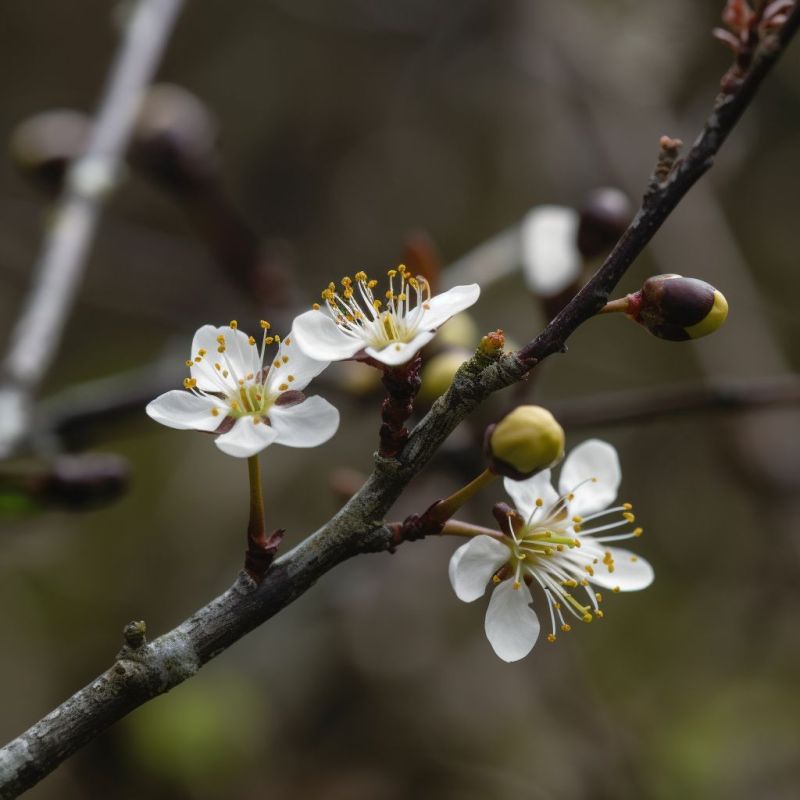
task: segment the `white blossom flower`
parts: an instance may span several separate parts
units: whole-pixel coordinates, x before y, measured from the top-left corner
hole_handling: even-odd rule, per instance
[[[379,281],[369,279],[364,271],[356,273],[353,279],[346,277],[341,281],[342,289],[340,294],[332,282],[322,293],[328,313],[323,312],[318,304],[295,320],[294,333],[300,348],[309,356],[330,361],[348,359],[363,350],[370,357],[388,366],[397,366],[408,362],[433,338],[438,328],[455,314],[473,305],[479,297],[480,289],[477,284],[458,286],[432,297],[429,284],[424,277],[410,275],[404,265],[388,271],[389,288],[385,293],[385,300],[377,299],[373,292]]]
[[[517,509],[508,518],[508,529],[501,536],[478,535],[455,551],[449,565],[449,578],[458,598],[468,603],[482,597],[490,580],[495,585],[485,618],[485,632],[498,657],[509,662],[523,658],[534,647],[541,626],[531,606],[530,583],[540,586],[548,605],[551,630],[547,640],[555,641],[557,628],[564,632],[570,631],[569,617],[586,622],[604,616],[599,606],[603,598],[594,586],[617,592],[645,589],[654,579],[653,568],[644,559],[608,543],[641,536],[642,528],[632,528],[635,519],[628,502],[612,507],[622,475],[615,449],[605,442],[590,439],[572,451],[561,469],[558,492],[551,486],[549,469],[520,482],[506,478],[504,484]]]
[[[151,418],[169,427],[217,433],[216,446],[225,453],[237,457],[248,458],[273,443],[294,447],[314,447],[328,440],[338,430],[339,412],[319,395],[306,398],[302,391],[329,363],[308,358],[295,344],[293,333],[284,338],[268,335],[269,323],[261,321],[263,333],[260,344],[239,330],[235,320],[227,327],[204,325],[194,335],[190,359],[186,361],[191,376],[183,381],[186,391],[175,390],[165,393],[148,404],[146,411]],[[266,347],[279,344],[274,360],[265,362]]]
[[[577,235],[580,217],[577,211],[568,207],[552,205],[540,205],[531,210],[521,222],[521,256],[524,278],[530,290],[537,295],[544,298],[552,297],[562,292],[579,278],[582,266],[582,257],[577,246]]]

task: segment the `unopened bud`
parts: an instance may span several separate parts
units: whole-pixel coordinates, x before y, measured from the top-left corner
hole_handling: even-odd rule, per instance
[[[721,292],[702,280],[671,274],[664,274],[647,279],[639,292],[627,296],[626,314],[660,338],[672,341],[682,341],[699,338],[714,332],[724,323],[728,312],[728,304]]]
[[[85,152],[91,128],[91,119],[81,112],[64,109],[43,112],[29,118],[19,124],[12,134],[10,144],[12,159],[21,172],[49,194],[56,195],[61,191],[66,171],[70,163]]]
[[[539,406],[525,405],[518,407],[505,416],[500,422],[486,429],[485,448],[492,472],[517,480],[521,480],[555,464],[564,456],[565,432],[550,412]]]
[[[580,211],[580,219],[577,235],[577,246],[584,258],[593,258],[608,253],[628,226],[632,217],[632,211],[629,199],[621,190],[611,187],[595,189],[588,196]]]
[[[130,468],[126,460],[112,454],[82,454],[73,456],[61,456],[54,463],[42,482],[41,497],[50,505],[77,510],[105,505],[119,498],[128,488]]]
[[[169,84],[157,84],[149,89],[142,101],[131,141],[131,158],[136,165],[147,172],[149,176],[171,190],[179,192],[191,189],[197,180],[203,180],[216,171],[216,154],[217,124],[211,113],[199,98],[181,87]]]
[[[444,351],[432,357],[425,363],[421,374],[422,382],[419,397],[424,400],[431,401],[443,394],[450,387],[456,373],[463,363],[471,357],[471,351],[459,348]]]

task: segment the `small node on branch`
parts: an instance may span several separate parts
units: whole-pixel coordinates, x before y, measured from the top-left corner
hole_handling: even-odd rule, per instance
[[[663,135],[659,141],[660,150],[657,163],[651,181],[651,188],[659,188],[665,183],[676,164],[680,151],[683,146],[683,140]]]
[[[246,551],[244,569],[256,583],[261,583],[275,558],[285,533],[285,529],[275,529],[267,538],[248,538],[248,547]]]
[[[492,358],[496,358],[502,355],[505,344],[505,336],[503,330],[498,329],[493,332],[488,333],[481,339],[477,350],[484,355]]]
[[[644,327],[655,336],[670,341],[684,341],[703,337],[714,332],[724,323],[728,313],[728,304],[723,294],[705,281],[673,274],[666,274],[652,277],[646,280],[639,291],[608,303],[600,313],[613,313],[620,312]]]
[[[130,621],[123,629],[124,642],[127,647],[133,650],[141,649],[146,643],[146,624],[144,620],[138,621]]]

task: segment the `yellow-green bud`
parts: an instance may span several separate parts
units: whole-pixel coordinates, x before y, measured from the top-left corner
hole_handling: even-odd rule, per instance
[[[421,376],[422,382],[419,397],[423,400],[432,401],[445,392],[450,386],[459,367],[473,355],[470,351],[460,348],[445,351],[429,359],[423,367]]]
[[[714,332],[724,323],[728,312],[728,304],[721,292],[702,280],[671,274],[652,276],[644,282],[641,290],[627,297],[627,312],[630,317],[660,338],[672,341],[682,341],[699,338]]]
[[[513,410],[498,423],[489,427],[486,432],[485,447],[492,471],[517,480],[521,480],[555,464],[564,456],[565,432],[550,412],[540,406],[524,405]]]
[[[436,341],[442,346],[474,348],[480,337],[480,333],[477,325],[471,316],[466,312],[459,312],[439,328]]]

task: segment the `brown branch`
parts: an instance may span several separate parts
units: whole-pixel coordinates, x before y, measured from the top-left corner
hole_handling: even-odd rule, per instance
[[[449,391],[436,401],[395,459],[377,458],[375,469],[362,488],[327,524],[273,564],[260,586],[243,573],[232,587],[173,630],[148,645],[139,640],[126,643],[112,667],[0,751],[0,796],[10,799],[35,784],[71,754],[136,707],[191,677],[201,666],[297,598],[338,563],[357,554],[385,550],[392,546],[392,532],[381,524],[387,512],[409,482],[424,467],[448,435],[488,395],[522,379],[532,367],[551,354],[563,350],[571,333],[600,309],[624,273],[695,181],[711,166],[713,158],[800,24],[800,10],[795,9],[782,29],[769,37],[738,89],[719,104],[683,162],[647,196],[645,204],[600,270],[539,336],[516,354],[494,356],[479,352],[459,370]]]

